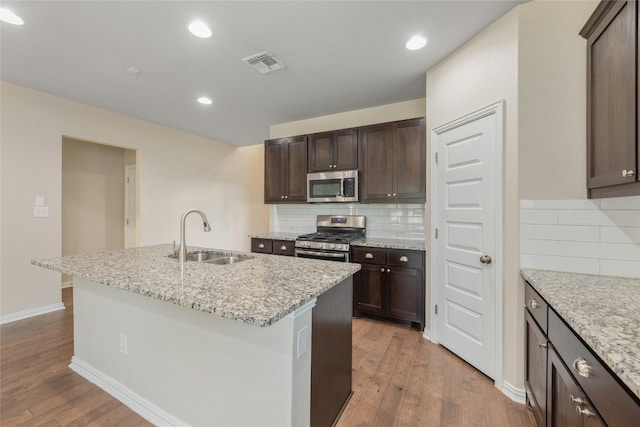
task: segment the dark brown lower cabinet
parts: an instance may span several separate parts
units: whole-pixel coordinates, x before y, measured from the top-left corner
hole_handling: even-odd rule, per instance
[[[546,407],[547,383],[547,363],[548,341],[546,336],[535,321],[529,310],[525,310],[525,339],[526,343],[525,366],[525,383],[527,394],[527,401],[531,407],[536,420],[539,427],[545,426],[547,413]]]
[[[288,256],[295,256],[295,241],[291,240],[282,240],[263,238],[251,238],[251,252],[270,254]]]
[[[368,247],[354,247],[352,254],[353,261],[361,264],[362,269],[354,275],[353,314],[357,317],[366,315],[412,323],[420,330],[424,329],[425,316],[424,287],[424,251],[387,249]]]
[[[605,427],[606,425],[602,420],[593,407],[590,401],[582,391],[553,348],[549,352],[548,382],[549,386],[548,395],[548,408],[547,423],[550,426],[563,427]]]

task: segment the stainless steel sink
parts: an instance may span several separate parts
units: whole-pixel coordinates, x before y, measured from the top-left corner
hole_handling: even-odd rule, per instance
[[[246,260],[253,259],[253,257],[245,255],[231,255],[221,252],[205,250],[200,250],[196,251],[191,251],[187,253],[186,261],[192,261],[220,265],[232,264]],[[168,256],[172,258],[177,258],[177,254],[174,253]]]

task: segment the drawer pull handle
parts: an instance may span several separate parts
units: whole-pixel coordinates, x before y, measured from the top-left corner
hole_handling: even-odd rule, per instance
[[[372,253],[366,253],[365,256],[366,259],[373,259],[373,257],[374,257]]]
[[[578,404],[578,406],[576,406],[576,413],[579,415],[583,415],[587,417],[594,417],[595,415],[593,412],[588,409],[584,408],[586,409],[581,408]]]
[[[531,299],[530,301],[529,299],[528,305],[530,308],[535,309],[539,307],[539,304],[537,300],[533,299]]]
[[[588,361],[581,357],[580,357],[573,361],[573,367],[578,374],[583,377],[587,378],[591,378],[592,376],[592,368]]]
[[[261,249],[265,247],[263,243],[260,243],[258,246],[258,248],[262,248]]]
[[[401,261],[399,262],[408,262],[409,260],[407,256],[401,256],[399,260]]]
[[[284,245],[283,245],[279,248],[284,251],[285,250],[287,250],[287,247]]]
[[[575,397],[572,395],[570,395],[569,398],[571,402],[578,405],[582,405],[586,403],[583,399],[579,397]]]
[[[538,343],[539,347],[542,348],[547,348],[547,346],[548,346],[546,342],[544,343]]]

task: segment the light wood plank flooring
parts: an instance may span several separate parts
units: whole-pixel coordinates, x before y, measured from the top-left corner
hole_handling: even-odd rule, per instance
[[[335,427],[370,426],[486,426],[530,427],[534,425],[532,416],[524,406],[513,403],[496,389],[490,380],[445,349],[428,342],[417,332],[403,326],[392,325],[372,320],[356,319],[354,323],[353,380],[354,395]],[[149,426],[147,422],[124,405],[78,375],[68,368],[73,351],[73,318],[72,289],[63,289],[64,310],[10,323],[0,327],[0,385],[0,426]]]

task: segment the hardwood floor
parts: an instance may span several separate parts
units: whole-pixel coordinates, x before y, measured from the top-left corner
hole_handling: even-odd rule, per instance
[[[364,319],[354,319],[353,378],[353,397],[335,427],[376,426],[489,426],[527,427],[534,426],[533,417],[526,408],[511,401],[498,391],[490,380],[448,351],[427,341],[417,332],[406,327]],[[151,425],[121,403],[68,368],[73,351],[73,318],[72,289],[63,289],[64,310],[6,324],[0,327],[0,401],[0,426],[146,426]]]

